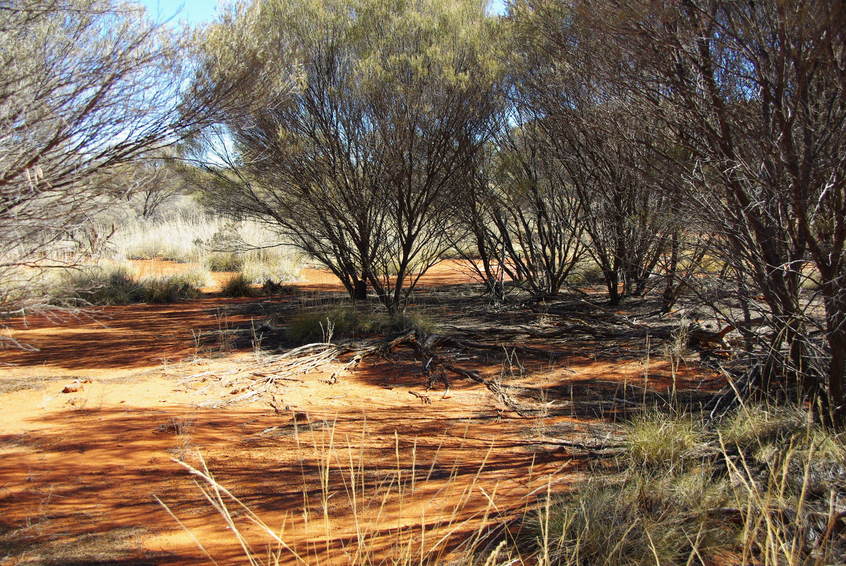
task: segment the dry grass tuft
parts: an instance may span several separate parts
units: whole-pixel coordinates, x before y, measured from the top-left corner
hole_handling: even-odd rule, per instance
[[[791,407],[758,407],[743,407],[712,427],[698,424],[688,416],[649,414],[636,419],[627,427],[626,454],[619,460],[623,467],[617,474],[600,474],[568,495],[549,497],[545,506],[526,519],[520,554],[545,565],[582,565],[713,564],[730,555],[733,563],[765,566],[842,564],[846,553],[844,526],[846,486],[846,447],[843,437],[810,422],[806,409]]]
[[[678,417],[674,418],[656,411],[644,414],[633,419],[626,427],[627,454],[633,467],[661,468],[672,468],[680,465],[701,447],[703,440],[702,426],[689,417]]]
[[[476,564],[476,554],[490,541],[486,535],[488,526],[506,521],[496,507],[496,490],[486,491],[479,482],[490,453],[481,457],[476,474],[460,480],[456,464],[446,479],[436,476],[435,469],[449,469],[449,463],[438,461],[439,446],[432,461],[423,463],[417,459],[416,441],[410,449],[395,434],[392,447],[383,447],[394,452],[395,467],[368,467],[374,460],[364,446],[371,444],[365,429],[357,439],[346,435],[343,444],[336,441],[342,436],[331,421],[311,421],[306,415],[302,421],[294,420],[294,431],[302,481],[302,507],[288,513],[281,527],[273,527],[218,480],[200,457],[193,464],[177,460],[196,480],[206,499],[225,523],[235,542],[239,544],[247,562],[252,565],[318,564],[344,557],[346,565],[365,566],[381,564],[403,565]],[[202,539],[190,531],[165,501],[159,501],[174,519],[187,531],[210,560],[215,561]],[[386,525],[391,533],[386,537]]]

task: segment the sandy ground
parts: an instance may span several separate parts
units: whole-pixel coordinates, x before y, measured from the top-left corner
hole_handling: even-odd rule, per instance
[[[365,562],[364,548],[373,564],[402,554],[446,556],[484,524],[496,524],[518,515],[549,490],[565,489],[587,473],[587,460],[550,440],[596,425],[596,414],[581,410],[572,398],[606,389],[613,398],[615,383],[632,382],[663,390],[670,386],[667,368],[656,362],[645,373],[643,360],[600,360],[576,354],[508,376],[509,384],[533,394],[539,402],[570,399],[569,410],[524,419],[504,409],[483,387],[456,381],[450,391],[425,391],[419,363],[408,357],[367,361],[353,371],[341,371],[339,362],[279,382],[272,397],[211,408],[238,395],[219,378],[238,368],[261,362],[262,352],[213,347],[197,337],[250,323],[251,315],[225,310],[252,300],[208,297],[186,303],[102,308],[84,318],[35,318],[13,322],[10,332],[39,351],[0,350],[0,565],[35,564],[233,564],[246,562],[244,544],[266,564],[274,551],[282,564],[344,564]],[[222,495],[235,529],[215,507],[216,494],[207,495],[209,484],[179,462],[209,471],[244,507]],[[434,287],[467,280],[450,264],[436,267],[423,284]],[[337,281],[317,270],[305,273],[302,285],[315,292],[337,291]],[[505,370],[498,361],[477,369],[490,377]],[[252,512],[276,534],[271,536],[248,519]]]

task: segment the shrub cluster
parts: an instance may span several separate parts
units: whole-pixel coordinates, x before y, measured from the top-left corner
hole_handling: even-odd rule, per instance
[[[628,423],[619,473],[595,478],[566,495],[551,498],[536,514],[527,519],[519,541],[525,551],[549,557],[549,565],[624,565],[717,563],[720,556],[734,556],[743,564],[828,564],[846,552],[846,541],[831,532],[839,510],[831,504],[846,496],[846,445],[843,438],[809,420],[807,410],[797,407],[751,407],[743,407],[716,423],[699,422],[688,416],[675,417],[652,412]]]
[[[287,328],[287,336],[290,341],[302,344],[327,340],[331,336],[337,338],[358,338],[371,335],[415,330],[422,335],[431,333],[434,327],[433,323],[420,313],[403,313],[393,316],[380,312],[374,312],[362,307],[347,305],[337,305],[332,308],[298,313],[290,321]]]
[[[252,282],[243,275],[243,273],[238,273],[226,281],[222,288],[222,294],[227,297],[255,297],[262,294],[262,290],[252,286]]]
[[[67,274],[51,292],[51,302],[59,304],[123,305],[133,303],[168,303],[199,296],[199,290],[204,284],[205,274],[201,272],[191,272],[184,274],[159,277],[145,277],[137,280],[124,268],[109,269],[95,268]]]

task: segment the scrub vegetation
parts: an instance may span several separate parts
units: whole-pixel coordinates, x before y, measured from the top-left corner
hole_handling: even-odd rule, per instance
[[[172,394],[195,393],[193,410],[235,418],[229,410],[255,411],[230,432],[234,453],[262,454],[275,441],[298,454],[299,476],[286,460],[282,484],[254,482],[241,498],[237,481],[253,479],[250,471],[204,460],[183,417],[161,430],[179,438],[173,459],[226,526],[226,536],[205,541],[198,510],[158,501],[211,562],[285,563],[551,565],[824,565],[846,561],[846,4],[827,0],[727,1],[510,0],[495,12],[486,0],[239,0],[221,7],[216,20],[195,28],[155,23],[141,6],[109,0],[12,0],[0,3],[0,358],[12,376],[0,392],[12,396],[29,387],[20,373],[54,368],[74,378],[62,394],[80,394],[96,375],[145,367],[155,358]],[[31,430],[32,414],[11,423],[25,432],[0,436],[0,452],[31,468],[22,451],[30,435],[84,415],[87,401],[69,401],[66,413]],[[0,562],[25,560],[34,512],[0,521]],[[441,446],[460,424],[462,441],[489,440],[490,451],[454,452],[453,469],[438,467]],[[14,466],[0,471],[0,505],[20,492],[48,507],[52,497],[31,494]],[[394,429],[394,447],[383,447],[387,427],[373,437],[351,433],[352,414]],[[241,438],[262,412],[283,421]],[[494,478],[521,483],[498,500]],[[212,364],[196,373],[169,363]]]

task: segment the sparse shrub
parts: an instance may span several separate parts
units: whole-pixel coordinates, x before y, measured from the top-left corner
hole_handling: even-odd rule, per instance
[[[518,542],[544,563],[555,565],[719,564],[726,555],[738,557],[732,563],[757,564],[839,564],[846,553],[846,538],[832,536],[831,525],[843,508],[837,504],[846,492],[846,447],[841,436],[810,422],[807,409],[795,406],[769,407],[742,407],[716,424],[718,434],[710,434],[693,419],[653,413],[642,416],[627,425],[621,472],[593,478],[565,496],[553,496],[546,505],[525,520],[525,528]]]
[[[465,260],[466,258],[475,259],[480,259],[472,256],[479,256],[477,250],[463,246],[452,247],[443,251],[440,256],[442,260]]]
[[[262,285],[261,291],[265,295],[271,296],[272,295],[290,295],[296,293],[296,287],[292,285],[285,285],[274,281],[268,278]]]
[[[232,222],[217,216],[203,214],[197,211],[186,210],[165,221],[154,222],[142,221],[130,222],[115,234],[109,243],[115,255],[132,259],[158,259],[185,262],[200,262],[213,271],[240,271],[255,284],[268,279],[279,281],[288,281],[296,278],[300,270],[300,259],[291,246],[278,245],[278,236],[262,225],[250,221]]]
[[[435,324],[427,317],[421,313],[417,312],[403,312],[389,319],[388,329],[395,332],[400,332],[415,331],[420,336],[425,336],[433,333],[435,329]]]
[[[240,254],[232,252],[215,252],[205,258],[205,265],[210,271],[221,272],[240,272],[244,264],[244,259]]]
[[[338,305],[326,310],[297,313],[291,320],[287,329],[288,338],[295,343],[306,343],[324,340],[330,324],[335,338],[354,338],[383,333],[393,333],[414,330],[423,335],[431,332],[434,326],[427,318],[418,313],[404,313],[391,318],[387,313],[373,312],[360,307],[345,305]]]
[[[805,430],[808,425],[808,412],[796,406],[775,406],[767,407],[760,405],[748,405],[739,409],[727,417],[720,423],[718,430],[728,448],[736,446],[743,450],[753,449],[774,441],[786,442],[793,436]]]
[[[125,266],[105,264],[88,268],[84,270],[68,273],[51,291],[51,302],[58,304],[120,305],[140,302],[165,303],[198,296],[204,275],[202,272],[190,272],[186,274],[161,277],[147,277],[137,280]]]
[[[724,493],[700,475],[672,475],[658,476],[634,474],[624,476],[622,483],[599,480],[588,482],[569,495],[555,498],[528,521],[524,539],[530,548],[540,549],[539,553],[548,557],[551,565],[631,565],[684,564],[697,555],[707,556],[717,549],[731,544],[730,526],[704,512],[703,501],[722,504],[727,499]]]
[[[327,326],[332,325],[334,337],[355,338],[378,332],[384,328],[384,317],[346,305],[338,305],[326,310],[303,312],[299,313],[292,318],[287,328],[287,337],[295,343],[305,343],[326,340]]]
[[[739,409],[720,423],[718,430],[727,451],[739,453],[749,464],[757,467],[774,477],[781,477],[779,490],[797,496],[804,491],[808,497],[821,496],[836,486],[846,494],[846,445],[838,434],[810,420],[810,411],[794,405],[771,407],[751,405]]]
[[[246,278],[242,273],[238,273],[227,281],[223,286],[222,291],[222,295],[229,297],[254,297],[260,295],[260,290],[253,287],[251,281]]]
[[[183,262],[200,261],[205,254],[203,242],[212,238],[223,222],[219,219],[196,213],[183,212],[165,221],[153,222],[141,220],[129,223],[115,234],[110,243],[114,247],[116,254],[131,259],[159,259]]]
[[[181,275],[172,275],[164,277],[150,277],[142,279],[139,283],[141,291],[141,302],[158,303],[171,303],[182,299],[191,298],[195,298],[200,295],[200,291],[191,278]]]
[[[578,265],[573,271],[570,277],[571,283],[590,285],[599,284],[604,282],[604,275],[599,265],[594,262],[590,261]]]
[[[806,291],[816,292],[821,290],[821,285],[819,276],[815,275],[805,275],[801,280],[800,284],[800,288]]]
[[[681,317],[676,328],[672,333],[668,342],[664,348],[669,358],[673,360],[679,360],[684,359],[688,352],[688,346],[690,335],[691,324],[689,319]]]
[[[290,247],[278,246],[273,248],[250,250],[243,254],[243,264],[241,268],[242,274],[253,283],[260,283],[270,280],[279,283],[296,280],[302,269],[299,258],[295,254]]]
[[[116,305],[142,301],[142,290],[125,266],[105,265],[85,268],[86,269],[70,271],[61,276],[50,291],[51,302],[55,304],[77,304]]]
[[[180,273],[176,276],[180,279],[186,282],[195,288],[200,289],[213,283],[210,272],[203,268],[195,268]]]

